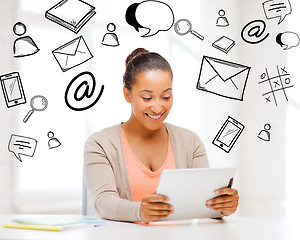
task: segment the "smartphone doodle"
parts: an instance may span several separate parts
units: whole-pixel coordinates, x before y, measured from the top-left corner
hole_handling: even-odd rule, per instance
[[[26,103],[26,99],[24,93],[24,92],[19,74],[20,73],[14,72],[12,73],[11,73],[0,76],[1,85],[6,103],[6,104],[8,108],[13,107],[17,105]]]
[[[223,150],[228,153],[231,149],[239,137],[242,132],[244,128],[244,127],[241,123],[229,116],[225,122],[214,139],[213,144],[217,146]]]

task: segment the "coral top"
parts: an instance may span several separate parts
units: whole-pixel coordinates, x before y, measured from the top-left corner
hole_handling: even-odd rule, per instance
[[[160,176],[163,170],[168,169],[175,169],[176,167],[171,142],[169,137],[168,144],[168,150],[166,159],[163,165],[158,170],[153,172],[144,165],[137,157],[132,150],[129,144],[124,132],[121,128],[121,140],[123,152],[127,168],[129,180],[133,201],[138,202],[142,200],[143,196],[155,193],[159,182]]]

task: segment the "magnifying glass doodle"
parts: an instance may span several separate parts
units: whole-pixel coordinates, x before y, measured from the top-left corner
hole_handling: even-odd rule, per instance
[[[33,96],[30,102],[30,105],[31,109],[27,114],[23,120],[24,123],[28,122],[27,121],[35,111],[43,111],[47,108],[48,104],[48,100],[43,96],[39,95]]]
[[[200,40],[204,40],[204,37],[197,32],[193,30],[192,29],[192,25],[190,21],[186,19],[180,19],[174,24],[174,28],[175,32],[179,35],[186,35],[186,34],[190,33],[199,38]]]

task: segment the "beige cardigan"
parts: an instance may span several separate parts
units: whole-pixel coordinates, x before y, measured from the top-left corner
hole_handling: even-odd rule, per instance
[[[132,222],[139,221],[139,212],[140,202],[133,202],[128,177],[126,165],[123,155],[121,143],[121,124],[118,124],[91,135],[86,142],[84,156],[85,160],[84,169],[85,180],[87,188],[94,202],[95,209],[102,218],[121,221],[127,221]],[[204,146],[199,138],[196,134],[189,130],[166,123],[164,123],[168,132],[171,142],[176,165],[176,168],[200,168],[209,167],[209,164]]]

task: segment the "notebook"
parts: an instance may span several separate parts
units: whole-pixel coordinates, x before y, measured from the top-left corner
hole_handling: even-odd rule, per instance
[[[14,217],[13,222],[17,222],[19,224],[41,225],[54,226],[61,226],[65,227],[78,225],[91,224],[99,224],[104,223],[104,221],[100,219],[79,215],[48,215],[46,216],[42,216],[23,218],[15,218]]]
[[[226,54],[230,51],[233,46],[235,46],[235,41],[234,41],[231,39],[225,36],[222,36],[222,37],[215,41],[212,45],[212,46],[221,51],[225,52]]]
[[[83,26],[96,14],[95,9],[95,7],[81,0],[62,0],[54,6],[45,12],[45,17],[48,19],[72,31],[76,33],[78,33]]]

